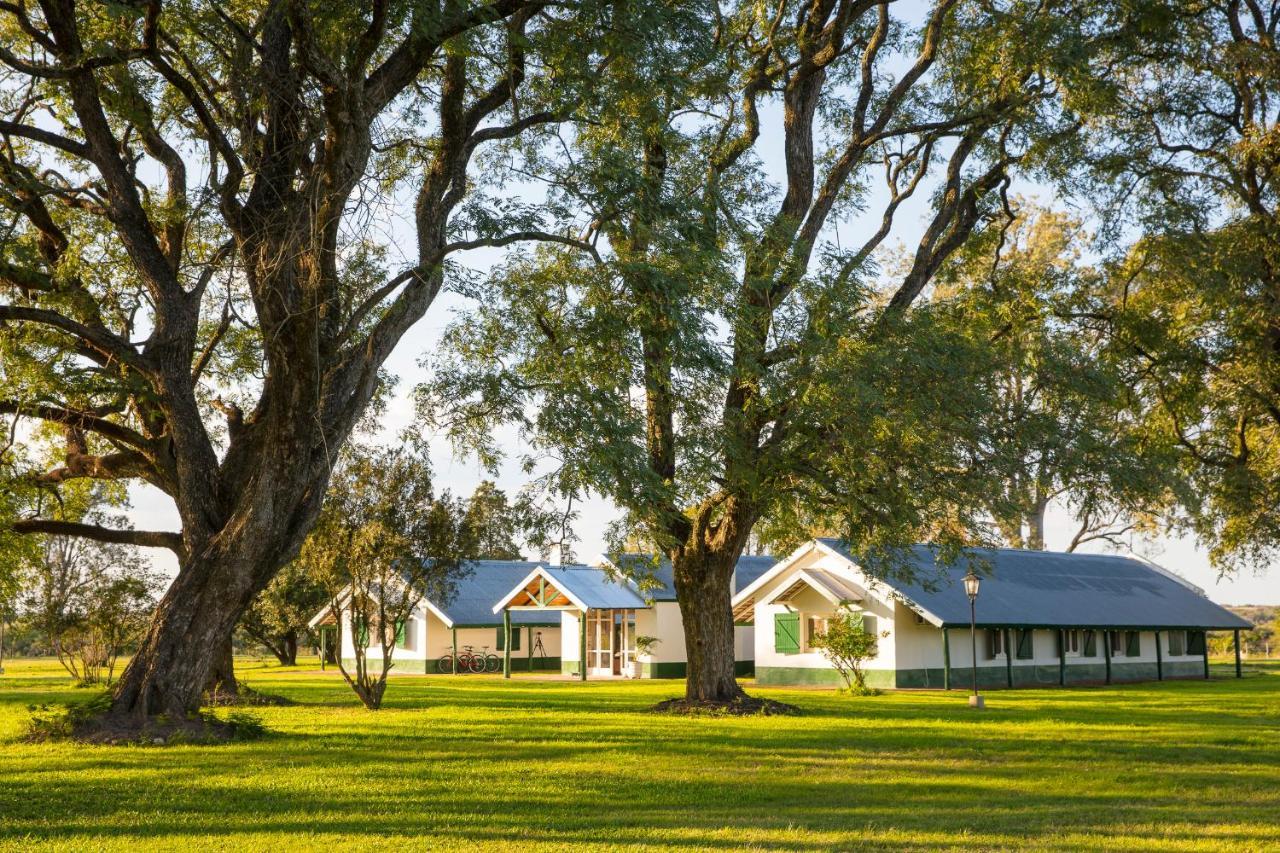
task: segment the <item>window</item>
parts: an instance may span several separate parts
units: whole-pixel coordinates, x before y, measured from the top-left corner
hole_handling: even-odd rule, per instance
[[[412,636],[411,624],[412,619],[405,621],[398,621],[395,623],[396,631],[396,638],[395,645],[400,648],[411,649],[412,647],[409,641]]]
[[[1112,631],[1108,633],[1111,653],[1112,657],[1124,654],[1124,638],[1122,632]]]
[[[1187,634],[1187,646],[1186,653],[1189,655],[1202,655],[1206,654],[1206,635],[1204,631],[1189,631]]]
[[[1034,659],[1034,650],[1033,631],[1029,630],[1018,630],[1016,644],[1016,659]]]
[[[1061,635],[1061,640],[1064,654],[1071,656],[1079,656],[1081,652],[1081,632],[1077,629],[1069,629],[1063,631]]]
[[[1087,657],[1096,657],[1098,653],[1097,650],[1097,632],[1093,630],[1086,630],[1082,632],[1083,634],[1083,647],[1082,656]]]
[[[512,643],[511,649],[513,652],[521,650],[521,629],[515,625],[511,625]],[[496,630],[497,634],[496,643],[496,648],[499,653],[505,651],[505,634],[504,627],[500,626]]]
[[[809,616],[806,620],[806,627],[804,649],[807,652],[818,650],[814,644],[814,639],[818,636],[826,632],[828,625],[828,621],[827,617],[817,616]]]
[[[1137,657],[1141,655],[1141,649],[1139,632],[1135,631],[1127,631],[1125,634],[1125,656],[1130,657]]]
[[[1004,643],[1005,637],[1003,631],[998,629],[987,629],[988,651],[990,659],[996,659],[1004,657],[1006,652]]]
[[[1183,631],[1170,631],[1168,634],[1168,652],[1170,656],[1183,656],[1186,652],[1186,638],[1187,632]]]
[[[800,653],[799,632],[799,614],[793,613],[778,613],[774,615],[775,638],[775,652],[782,654],[796,654]]]

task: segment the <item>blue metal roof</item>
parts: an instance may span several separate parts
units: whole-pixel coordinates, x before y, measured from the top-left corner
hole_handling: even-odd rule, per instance
[[[978,625],[995,626],[1234,629],[1253,627],[1246,620],[1220,606],[1169,574],[1138,560],[1117,555],[1074,554],[1010,549],[970,549],[976,571],[982,578],[976,609]],[[938,564],[934,547],[919,545],[907,549],[908,565],[914,575],[909,581],[887,576],[881,581],[948,625],[969,625],[970,612],[962,581],[971,561],[962,558],[952,565]],[[859,566],[863,564],[839,539],[823,538],[818,540]]]
[[[633,552],[618,556],[615,564],[631,577],[643,579],[639,587],[645,597],[653,601],[676,601],[672,565],[668,559],[649,554]],[[764,555],[742,555],[736,564],[733,589],[734,593],[748,586],[777,563],[775,557]]]
[[[626,609],[645,608],[650,605],[630,584],[612,579],[600,568],[582,565],[551,566],[543,564],[543,568],[552,584],[589,608],[596,609]],[[491,601],[490,608],[503,596],[498,595]],[[511,591],[509,587],[503,594]],[[512,585],[519,582],[518,578]]]
[[[472,571],[456,582],[456,593],[446,605],[432,599],[431,604],[448,616],[456,626],[500,626],[503,622],[502,615],[493,613],[493,605],[538,566],[547,566],[544,562],[522,561],[476,560],[466,564]],[[559,613],[527,611],[511,611],[512,624],[519,625],[558,626],[560,622]]]

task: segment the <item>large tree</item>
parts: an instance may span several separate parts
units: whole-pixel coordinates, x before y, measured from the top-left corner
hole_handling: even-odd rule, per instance
[[[971,231],[997,212],[1015,169],[1035,163],[1076,128],[1069,97],[1087,100],[1095,84],[1083,7],[1068,4],[939,0],[913,17],[887,2],[774,3],[730,3],[699,10],[705,21],[606,68],[593,91],[608,104],[559,149],[552,193],[576,212],[593,251],[550,248],[511,264],[451,337],[458,359],[441,362],[425,396],[436,404],[433,417],[491,459],[496,450],[484,427],[495,411],[523,424],[535,448],[558,458],[554,483],[566,492],[604,492],[626,511],[628,523],[671,558],[688,651],[687,700],[735,701],[730,580],[739,555],[761,516],[822,506],[856,547],[887,546],[925,536],[956,544],[980,526],[970,497],[984,476],[974,418],[990,392],[948,307],[929,305],[929,283]],[[904,264],[877,269],[875,262],[902,209],[921,209],[924,224]]]
[[[988,228],[939,273],[938,289],[954,293],[964,306],[967,326],[988,348],[997,373],[998,401],[990,411],[991,463],[1001,472],[1003,483],[985,507],[1008,547],[1045,549],[1045,516],[1052,505],[1069,514],[1076,525],[1074,533],[1061,547],[1068,552],[1093,541],[1121,547],[1134,537],[1155,535],[1159,516],[1181,490],[1177,469],[1165,442],[1149,442],[1131,417],[1132,397],[1128,372],[1107,355],[1105,337],[1076,322],[1077,309],[1099,285],[1103,273],[1080,258],[1093,243],[1078,220],[1020,199],[1011,219]]]
[[[524,0],[417,2],[127,2],[107,4],[48,1],[0,4],[0,207],[5,215],[0,264],[0,340],[7,368],[0,411],[57,425],[66,439],[60,463],[30,475],[50,489],[73,478],[121,479],[150,484],[174,500],[181,532],[130,530],[45,518],[18,518],[14,529],[172,549],[180,567],[115,695],[112,715],[137,720],[151,713],[183,714],[198,701],[213,650],[224,645],[244,607],[295,553],[319,512],[333,461],[379,385],[381,365],[439,294],[453,252],[520,239],[566,239],[539,231],[535,210],[484,192],[470,166],[477,154],[558,119],[566,104],[559,94],[598,59],[591,8]],[[488,168],[479,176],[500,181],[501,169]]]
[[[1081,315],[1108,336],[1118,362],[1126,366],[1139,404],[1134,408],[1149,441],[1165,443],[1180,455],[1183,472],[1190,482],[1182,520],[1206,544],[1219,568],[1271,565],[1280,547],[1280,51],[1280,6],[1247,0],[1137,4],[1132,13],[1143,23],[1149,47],[1122,58],[1130,67],[1107,120],[1093,124],[1093,149],[1086,161],[1124,253],[1095,304]]]

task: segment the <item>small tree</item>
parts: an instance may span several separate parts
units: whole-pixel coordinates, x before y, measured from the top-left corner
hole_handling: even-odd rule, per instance
[[[324,584],[308,573],[302,563],[295,561],[284,568],[258,596],[241,618],[240,628],[249,638],[267,648],[282,665],[296,665],[300,639],[306,635],[308,619],[329,599]]]
[[[35,562],[23,600],[32,625],[42,631],[68,674],[82,684],[111,683],[119,655],[142,636],[164,580],[127,548],[76,538],[58,536],[45,538],[39,559]]]
[[[437,499],[432,492],[429,463],[424,453],[414,448],[374,449],[355,447],[345,455],[333,480],[320,521],[305,544],[299,560],[324,587],[337,627],[340,648],[344,610],[349,614],[354,658],[354,672],[338,657],[339,670],[367,709],[380,708],[395,649],[410,615],[425,594],[441,600],[451,597],[464,560],[474,557],[476,538],[464,520],[465,507],[446,493]],[[369,648],[380,649],[380,664],[370,667]]]
[[[862,694],[870,692],[866,686],[863,666],[866,660],[876,655],[878,638],[887,636],[889,632],[883,632],[879,635],[866,630],[861,613],[846,614],[842,613],[830,619],[826,630],[812,638],[811,643],[823,653],[840,675],[847,689]]]

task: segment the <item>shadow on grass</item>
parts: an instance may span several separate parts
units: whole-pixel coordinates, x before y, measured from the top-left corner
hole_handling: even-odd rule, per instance
[[[431,840],[442,846],[492,845],[713,848],[766,847],[811,850],[858,846],[1103,847],[1172,845],[1259,849],[1280,844],[1274,817],[1280,807],[1280,678],[994,693],[987,713],[969,712],[962,693],[902,693],[855,699],[817,691],[749,690],[803,706],[803,718],[666,718],[643,713],[653,702],[679,691],[678,683],[586,683],[419,678],[394,681],[385,711],[364,712],[340,679],[298,672],[250,674],[249,683],[306,704],[261,710],[276,737],[255,743],[161,749],[1,746],[0,834],[58,846],[74,838],[133,845],[198,846],[213,838],[253,846],[348,842],[367,834]],[[77,692],[41,679],[7,681],[0,692],[0,718],[11,718],[30,701],[75,698]]]

